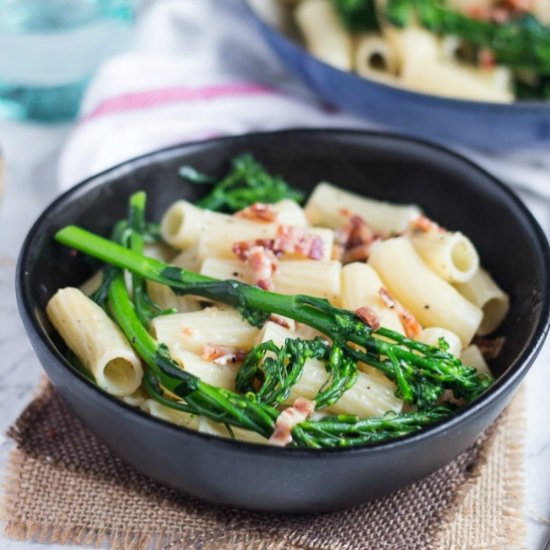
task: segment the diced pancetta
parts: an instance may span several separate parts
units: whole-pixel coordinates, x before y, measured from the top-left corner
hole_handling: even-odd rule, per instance
[[[363,322],[375,331],[379,329],[381,325],[380,324],[380,319],[376,312],[372,309],[368,307],[364,306],[357,309],[355,312]]]
[[[240,241],[233,244],[232,251],[241,261],[248,261],[255,273],[256,284],[262,285],[270,280],[277,267],[277,258],[285,254],[292,254],[315,260],[322,260],[324,252],[324,244],[322,239],[317,235],[311,233],[303,228],[284,225],[280,225],[274,238],[258,239],[251,241]],[[267,275],[269,265],[271,265],[271,274]]]
[[[429,218],[423,215],[421,215],[409,222],[410,230],[417,231],[425,233],[435,231],[446,231],[435,222]]]
[[[276,254],[296,254],[312,260],[318,260],[322,259],[324,251],[324,245],[323,241],[319,236],[307,231],[305,228],[285,225],[280,225],[277,230],[273,246],[273,252]]]
[[[390,294],[383,286],[379,290],[379,298],[384,305],[390,309],[394,309],[397,313],[405,331],[406,336],[409,338],[415,338],[419,336],[422,331],[422,327],[414,315],[392,296]]]
[[[295,320],[273,313],[269,316],[269,320],[281,326],[290,330],[295,331],[296,329],[296,324]]]
[[[277,257],[270,248],[264,246],[268,240],[259,240],[255,241],[241,241],[234,244],[232,250],[239,259],[248,263],[251,268],[253,276],[253,283],[265,290],[273,290],[273,274],[277,271],[278,263]]]
[[[354,261],[363,261],[367,259],[370,253],[370,248],[375,241],[381,239],[381,235],[370,228],[362,217],[355,215],[350,215],[349,219],[346,224],[339,228],[335,232],[335,247],[333,253],[334,258],[346,263]]]
[[[306,420],[315,410],[315,402],[302,397],[299,397],[292,405],[281,412],[277,418],[275,428],[273,433],[269,439],[269,443],[276,446],[285,446],[292,441],[292,431],[296,425]]]
[[[253,273],[253,280],[256,285],[265,290],[273,290],[273,275],[277,269],[278,261],[275,255],[271,251],[260,246],[254,246],[249,252],[247,261],[251,268]]]
[[[247,354],[241,350],[228,346],[209,344],[205,344],[202,349],[201,358],[207,361],[215,363],[221,366],[242,361]]]
[[[272,205],[257,202],[235,213],[235,216],[245,219],[261,222],[271,223],[275,221],[277,217],[277,213]]]

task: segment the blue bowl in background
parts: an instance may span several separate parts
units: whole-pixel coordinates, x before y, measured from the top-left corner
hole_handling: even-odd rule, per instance
[[[397,131],[435,140],[465,145],[486,150],[497,151],[523,147],[550,147],[550,101],[531,102],[521,101],[509,104],[482,102],[449,98],[414,92],[365,78],[333,67],[318,59],[262,19],[245,0],[245,6],[263,38],[284,64],[305,82],[307,86],[320,96],[338,107]]]

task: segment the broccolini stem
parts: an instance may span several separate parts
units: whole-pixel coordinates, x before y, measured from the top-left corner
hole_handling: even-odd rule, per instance
[[[128,224],[124,234],[117,242],[124,244],[134,252],[143,255],[144,249],[144,244],[147,234],[148,227],[145,218],[146,195],[144,191],[134,193],[130,198],[129,205]],[[134,304],[138,317],[144,326],[148,327],[150,322],[154,317],[171,313],[175,313],[176,309],[163,310],[157,304],[153,302],[148,294],[145,278],[137,273],[132,273],[132,295]]]
[[[315,448],[334,448],[385,441],[407,435],[444,419],[453,414],[454,409],[447,405],[441,405],[425,411],[418,411],[403,413],[388,413],[383,416],[362,419],[355,416],[343,415],[325,417],[319,420],[307,420],[297,425],[293,433],[294,440],[299,440],[302,445]]]
[[[143,239],[142,235],[145,228],[145,210],[146,194],[142,191],[134,194],[130,197],[129,204],[129,213],[128,217],[129,223],[129,247],[134,253],[143,254]],[[134,304],[137,316],[145,327],[148,327],[151,316],[149,313],[146,302],[147,293],[145,287],[145,281],[141,275],[134,273],[132,275],[132,291]]]

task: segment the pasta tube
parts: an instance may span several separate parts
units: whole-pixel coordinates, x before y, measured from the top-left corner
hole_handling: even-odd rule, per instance
[[[399,319],[398,313],[394,310],[387,307],[380,299],[379,292],[383,285],[381,279],[372,267],[364,263],[355,262],[345,265],[342,269],[340,303],[341,307],[354,311],[361,307],[366,306],[373,310],[379,317],[381,326],[388,328],[404,335],[403,327]]]
[[[234,427],[233,426],[230,433],[225,425],[209,420],[205,417],[193,415],[184,412],[169,408],[151,399],[147,399],[146,404],[148,412],[153,416],[183,427],[196,430],[203,433],[220,437],[229,438],[235,437],[235,439],[256,443],[267,443],[267,440],[260,435],[250,431]]]
[[[109,393],[118,396],[129,396],[140,386],[143,374],[140,360],[118,327],[99,306],[78,289],[69,287],[60,290],[49,300],[46,310],[48,317],[69,348],[73,351],[81,363],[95,378],[97,385]]]
[[[221,258],[234,259],[235,255],[232,249],[234,244],[241,241],[251,241],[259,239],[264,239],[273,238],[277,231],[277,225],[272,223],[260,223],[238,218],[218,219],[203,228],[198,244],[197,254],[202,262],[207,258],[217,257]]]
[[[180,249],[184,249],[196,243],[204,227],[211,219],[220,217],[224,219],[224,215],[205,210],[195,206],[187,201],[181,200],[172,204],[165,213],[162,218],[160,226],[163,240],[175,248]]]
[[[399,29],[391,27],[384,28],[384,34],[393,46],[397,54],[400,65],[400,82],[403,86],[414,90],[431,94],[447,96],[458,96],[462,98],[483,101],[508,102],[513,101],[513,94],[511,90],[511,76],[509,71],[502,67],[488,69],[464,66],[456,62],[447,59],[446,47],[442,45],[437,36],[426,30],[412,26],[404,29]]]
[[[492,374],[478,346],[474,345],[470,345],[461,352],[460,357],[461,361],[465,364],[469,366],[473,367],[481,374]]]
[[[82,292],[87,296],[91,295],[97,290],[98,290],[101,285],[103,278],[103,274],[101,270],[96,272],[83,283],[79,287]]]
[[[121,400],[129,405],[140,409],[145,412],[149,413],[149,409],[146,403],[147,399],[147,396],[140,386],[136,391],[131,394],[127,396],[122,396]]]
[[[468,238],[459,232],[440,231],[436,229],[428,232],[416,232],[411,236],[411,241],[415,249],[430,268],[439,276],[450,283],[465,282],[473,277],[479,266],[479,257],[475,248]]]
[[[149,413],[153,416],[190,429],[198,429],[199,425],[199,417],[185,412],[176,410],[165,406],[152,399],[148,399],[145,404]]]
[[[176,249],[186,249],[197,242],[204,229],[211,223],[219,223],[223,227],[228,224],[244,222],[244,225],[250,227],[250,223],[255,225],[251,227],[266,226],[265,222],[249,220],[226,214],[211,211],[200,208],[187,201],[181,200],[172,204],[165,213],[161,222],[161,232],[164,240]],[[284,199],[269,206],[275,214],[275,223],[297,226],[307,226],[307,220],[302,208],[294,201],[289,199]],[[146,255],[157,256],[146,251]]]
[[[458,357],[461,355],[462,344],[460,338],[452,331],[438,327],[430,327],[423,330],[418,339],[420,341],[431,346],[439,347],[441,337],[448,345],[448,352]]]
[[[369,263],[378,273],[389,292],[407,308],[424,327],[441,327],[456,333],[460,337],[463,347],[469,343],[478,329],[482,316],[481,310],[466,299],[451,285],[435,274],[421,259],[408,239],[401,237],[386,240],[372,247]]]
[[[266,444],[269,440],[254,432],[240,428],[232,427],[230,432],[225,425],[215,422],[203,417],[200,417],[198,425],[198,431],[207,434],[227,438],[234,438],[238,440],[253,443],[261,443]]]
[[[363,417],[378,415],[382,415],[389,411],[399,412],[402,408],[402,401],[394,395],[395,385],[388,379],[382,376],[374,376],[360,371],[355,383],[334,405],[327,407],[326,411],[338,414],[351,414]],[[299,397],[314,399],[321,388],[327,380],[328,374],[323,364],[317,360],[310,359],[306,361],[302,375],[298,381],[293,387],[287,403],[292,403]],[[297,338],[297,334],[273,322],[268,322],[264,326],[258,338],[258,343],[271,340],[277,345],[282,345],[287,338]]]
[[[336,302],[340,293],[340,278],[341,266],[340,262],[332,261],[298,260],[294,261],[279,261],[272,279],[275,291],[284,294],[306,294],[325,298],[332,302]],[[228,260],[213,258],[208,258],[203,263],[200,273],[212,277],[222,279],[233,279],[252,284],[254,283],[253,271],[248,264],[239,260]]]
[[[305,212],[310,224],[333,228],[339,228],[347,222],[351,213],[360,216],[370,227],[384,234],[401,233],[407,229],[409,221],[421,215],[421,211],[416,205],[398,205],[363,197],[340,189],[328,183],[321,183],[316,186],[305,207]]]
[[[298,227],[304,227],[308,225],[308,222],[304,212],[300,205],[293,200],[289,199],[284,199],[271,205],[276,215],[276,219],[277,223],[287,225]]]
[[[355,49],[354,62],[356,71],[360,76],[378,78],[391,77],[393,83],[399,68],[399,61],[393,46],[383,37],[377,34],[366,34],[361,36],[357,40]]]
[[[235,382],[237,371],[235,365],[231,363],[227,364],[220,364],[202,359],[200,356],[194,353],[184,350],[177,341],[172,341],[167,344],[172,358],[180,365],[183,370],[187,371],[201,379],[204,382],[217,387],[235,390]]]
[[[511,88],[511,74],[503,67],[484,69],[473,67],[462,66],[457,63],[449,62],[439,62],[435,63],[418,63],[402,73],[401,82],[403,86],[420,92],[446,96],[456,96],[465,99],[506,103],[513,101],[514,97]]]
[[[539,19],[539,20],[548,25],[550,25],[550,0],[534,0],[533,10],[535,14]]]
[[[238,312],[232,309],[220,309],[212,307],[198,311],[155,317],[151,324],[151,329],[156,339],[170,346],[177,343],[184,350],[199,354],[203,352],[203,346],[207,344],[232,347],[241,350],[246,350],[252,347],[259,331],[244,320]]]
[[[456,285],[457,290],[466,298],[478,307],[482,309],[483,317],[477,332],[481,336],[489,334],[499,326],[506,316],[509,310],[509,297],[497,284],[486,270],[480,268],[470,280],[464,283]]]
[[[259,223],[233,217],[228,219],[218,219],[208,224],[204,227],[198,243],[197,255],[200,261],[210,258],[236,259],[233,249],[234,243],[245,241],[255,241],[259,239],[274,239],[280,231],[280,225],[273,223]],[[297,227],[294,233],[304,234],[322,239],[320,259],[330,261],[334,239],[333,232],[324,228],[314,227],[303,228]],[[284,254],[285,259],[304,257],[298,253],[294,254],[289,252]]]
[[[169,287],[153,281],[147,280],[146,282],[148,294],[152,301],[158,305],[162,310],[175,309],[180,313],[200,310],[200,306],[197,300],[193,297],[188,295],[180,296],[176,295]]]
[[[198,255],[198,242],[197,242],[182,251],[173,258],[171,259],[171,263],[183,269],[186,269],[192,271],[198,271],[202,263],[202,259]]]
[[[352,70],[352,38],[343,27],[329,0],[303,0],[296,9],[295,16],[296,22],[302,33],[309,51],[323,61],[339,69]]]
[[[409,26],[402,29],[391,26],[384,26],[382,30],[384,36],[392,47],[397,59],[400,74],[407,70],[408,67],[420,63],[432,64],[438,62],[440,55],[440,47],[438,39],[435,35],[417,26]]]

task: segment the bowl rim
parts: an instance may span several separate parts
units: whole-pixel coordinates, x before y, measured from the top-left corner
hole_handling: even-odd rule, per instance
[[[509,103],[484,101],[420,92],[367,77],[362,77],[351,71],[346,71],[329,64],[312,54],[302,45],[289,37],[264,19],[251,4],[249,0],[240,0],[245,9],[252,18],[263,27],[274,33],[289,46],[310,60],[327,70],[354,77],[361,82],[378,87],[386,93],[390,92],[402,97],[407,96],[414,100],[423,102],[427,101],[431,102],[431,107],[443,107],[450,106],[456,109],[466,110],[477,109],[489,110],[494,112],[513,111],[515,115],[527,114],[531,115],[542,114],[550,114],[550,100],[538,100],[534,101],[522,100],[516,100]]]
[[[358,454],[384,452],[401,448],[412,443],[419,443],[442,432],[455,428],[462,422],[474,417],[508,391],[527,373],[541,349],[550,328],[550,245],[542,229],[532,214],[514,192],[490,173],[459,153],[424,139],[390,132],[335,128],[295,128],[292,129],[225,136],[176,144],[129,159],[91,176],[62,193],[47,205],[28,231],[19,254],[16,271],[16,293],[19,312],[29,338],[32,334],[45,346],[50,358],[111,405],[136,415],[144,421],[199,440],[208,441],[229,451],[246,451],[273,454],[280,457],[303,457],[354,456]],[[541,289],[542,297],[542,310],[530,343],[508,367],[504,373],[476,400],[459,409],[456,414],[419,431],[392,440],[340,448],[320,449],[281,447],[230,439],[193,430],[150,415],[139,409],[106,392],[73,367],[48,338],[44,337],[42,327],[33,311],[33,305],[27,288],[28,282],[26,266],[35,236],[40,233],[42,224],[49,218],[51,212],[68,199],[107,177],[115,175],[122,170],[128,173],[152,159],[168,153],[243,139],[269,139],[275,137],[291,138],[317,134],[331,137],[352,136],[413,144],[468,165],[487,179],[514,204],[533,231],[543,267],[544,284]]]

